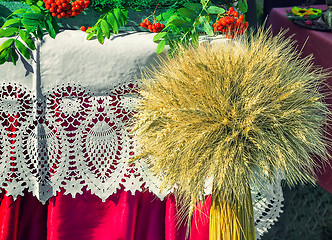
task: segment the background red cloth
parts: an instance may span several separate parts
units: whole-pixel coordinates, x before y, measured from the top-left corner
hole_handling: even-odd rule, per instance
[[[111,196],[103,203],[99,197],[92,195],[86,190],[82,195],[78,195],[74,198],[61,192],[55,197],[53,197],[44,205],[28,192],[23,197],[19,196],[14,202],[12,197],[6,197],[3,192],[0,199],[0,240],[7,240],[123,240],[184,240],[186,235],[186,224],[179,225],[176,214],[177,211],[173,195],[162,201],[149,192],[136,192],[135,195],[119,189],[118,193]],[[208,197],[206,205],[195,214],[193,221],[195,221],[191,229],[190,240],[208,240],[209,224],[208,218],[209,214],[210,199]],[[204,216],[202,219],[197,216],[198,212]]]

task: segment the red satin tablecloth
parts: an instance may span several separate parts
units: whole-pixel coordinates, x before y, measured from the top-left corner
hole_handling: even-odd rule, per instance
[[[312,53],[314,57],[314,63],[328,69],[332,69],[332,32],[323,32],[311,30],[301,27],[297,25],[290,21],[286,15],[287,11],[291,10],[291,7],[288,8],[276,8],[272,10],[270,14],[268,23],[272,28],[273,34],[277,34],[281,29],[288,29],[286,36],[294,35],[293,39],[297,41],[298,49],[301,50],[302,48],[303,56],[307,56]],[[332,193],[332,170],[331,166],[326,166],[321,172],[317,172],[318,180],[318,184],[331,193]],[[332,111],[332,100],[330,92],[332,91],[332,76],[326,80],[329,95],[326,99],[327,105],[328,103]],[[327,6],[323,5],[312,6],[319,9],[325,10]],[[330,134],[332,134],[332,129],[329,129]],[[332,164],[332,159],[330,159],[330,163]]]

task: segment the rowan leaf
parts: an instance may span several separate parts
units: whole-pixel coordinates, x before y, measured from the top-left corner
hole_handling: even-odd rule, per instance
[[[176,26],[183,27],[189,27],[193,25],[191,23],[187,21],[182,19],[177,18],[173,20],[172,19],[171,24],[172,24]]]
[[[23,18],[21,22],[23,22],[21,23],[27,26],[34,26],[34,27],[38,25],[39,23],[38,21],[34,19],[24,18]],[[27,30],[27,27],[26,28]]]
[[[14,48],[11,48],[10,53],[10,55],[14,66],[15,65],[16,67],[16,63],[18,59],[18,56]]]
[[[210,6],[207,10],[208,13],[213,14],[221,14],[225,12],[225,10],[226,9],[215,6]]]
[[[103,19],[101,22],[101,25],[100,23],[102,31],[105,36],[105,37],[109,39],[110,37],[110,27],[106,20]]]
[[[119,32],[119,27],[116,19],[114,14],[111,12],[110,11],[107,15],[107,19],[106,17],[108,23],[111,25],[113,33],[118,34]]]
[[[1,29],[0,30],[0,38],[4,37],[8,37],[12,36],[16,34],[18,30],[18,28],[14,27],[9,27],[11,28]]]
[[[0,52],[1,52],[6,49],[10,47],[14,41],[14,39],[9,39],[5,41],[1,44],[0,48]]]
[[[26,12],[26,10],[24,9],[18,9],[16,10],[7,17],[8,18],[12,16],[13,15],[18,15]]]
[[[23,15],[23,19],[31,19],[36,20],[38,21],[43,19],[44,17],[44,15],[40,13],[26,13]]]
[[[156,34],[153,39],[154,43],[155,42],[159,40],[164,37],[165,37],[165,35],[169,32],[161,32],[157,34]]]
[[[192,36],[192,43],[194,48],[197,48],[199,45],[199,36],[198,32],[195,31]]]
[[[178,10],[178,11],[182,16],[187,18],[194,19],[197,17],[198,13],[195,11],[191,10],[187,8],[181,8],[179,9]]]
[[[46,31],[49,33],[50,37],[54,39],[56,37],[56,33],[54,27],[53,29],[53,25],[51,21],[47,19],[45,22],[46,22],[45,25]]]
[[[196,11],[200,11],[202,9],[202,5],[198,3],[185,3],[184,6],[185,7],[191,10]]]
[[[20,18],[16,18],[14,19],[10,19],[6,21],[0,29],[2,29],[11,25],[13,25],[21,22],[21,19]]]
[[[19,35],[21,38],[26,44],[30,49],[35,50],[35,45],[33,41],[29,36],[29,35],[26,31],[20,30],[19,31]]]
[[[15,45],[20,52],[26,59],[30,59],[30,54],[28,49],[23,43],[18,40],[15,40]]]
[[[163,50],[166,44],[166,41],[165,40],[161,40],[158,44],[156,52],[158,53],[156,54],[160,54]]]
[[[93,37],[95,33],[94,32],[90,32],[87,36],[86,40],[87,38],[87,40],[91,40]]]
[[[98,27],[97,31],[97,35],[96,33],[97,37],[97,38],[100,44],[103,44],[104,42],[104,36],[100,27],[99,29]]]
[[[35,5],[31,5],[30,8],[36,13],[41,13],[41,9]]]

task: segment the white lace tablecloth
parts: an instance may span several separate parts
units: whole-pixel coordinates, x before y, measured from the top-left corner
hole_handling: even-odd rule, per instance
[[[22,58],[15,68],[10,62],[0,66],[0,75],[2,79],[0,87],[0,182],[7,194],[15,198],[27,189],[43,203],[62,189],[73,196],[81,193],[84,186],[104,201],[122,186],[133,194],[137,191],[147,189],[163,200],[167,193],[159,191],[158,180],[150,174],[144,162],[139,162],[134,165],[126,163],[135,153],[135,143],[128,131],[128,127],[137,97],[135,86],[140,72],[140,68],[154,64],[157,58],[155,53],[156,45],[152,42],[153,34],[147,33],[124,33],[117,36],[101,45],[96,40],[90,41],[85,40],[86,35],[79,31],[64,31],[54,40],[46,36],[44,42],[37,42],[37,49],[33,52],[34,58],[27,62]],[[272,226],[281,212],[283,197],[280,184],[274,185],[267,183],[264,190],[252,189],[253,196],[257,239]],[[0,38],[0,43],[5,40]]]

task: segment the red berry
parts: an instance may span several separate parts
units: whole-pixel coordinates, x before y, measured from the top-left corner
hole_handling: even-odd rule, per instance
[[[233,6],[232,8],[231,6],[229,9],[229,12],[233,12],[234,10]]]
[[[85,32],[86,31],[86,27],[85,26],[81,26],[80,30]]]
[[[313,24],[312,21],[308,20],[307,20],[304,22],[306,23],[304,24],[309,26]]]
[[[240,16],[239,15],[239,13],[237,12],[233,12],[233,16],[236,17]]]

